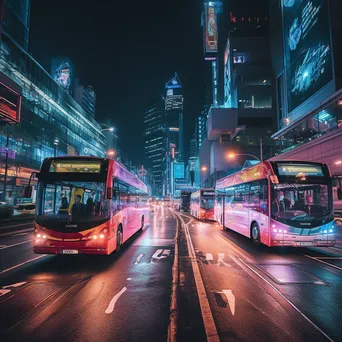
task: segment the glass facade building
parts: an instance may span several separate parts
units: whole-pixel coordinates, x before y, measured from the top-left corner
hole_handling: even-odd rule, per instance
[[[7,197],[23,189],[21,185],[26,182],[32,170],[38,170],[43,159],[55,155],[82,155],[105,156],[106,148],[106,142],[100,126],[91,115],[86,112],[66,91],[62,89],[44,69],[19,45],[4,32],[1,37],[0,56],[0,72],[8,77],[22,88],[22,99],[21,120],[20,124],[0,126],[0,146],[6,146],[6,137],[9,136],[8,151],[8,175]],[[4,175],[5,152],[1,150],[1,164],[0,173]],[[0,193],[3,187],[3,175],[0,181]]]
[[[164,125],[165,117],[164,100],[160,97],[159,97],[153,101],[145,112],[144,115],[144,120],[145,158],[148,168],[152,170],[153,179],[152,190],[153,195],[158,197],[162,195],[162,173],[163,145]]]

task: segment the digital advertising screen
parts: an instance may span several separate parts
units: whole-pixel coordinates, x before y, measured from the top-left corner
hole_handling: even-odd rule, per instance
[[[174,179],[183,179],[184,177],[184,163],[174,163]]]
[[[56,58],[52,60],[52,68],[51,73],[55,81],[62,87],[66,90],[69,90],[70,87],[72,82],[72,66],[70,61],[66,58]]]
[[[217,52],[217,15],[215,5],[215,3],[212,3],[208,2],[210,3],[205,3],[204,23],[205,33],[205,52],[206,56],[212,54],[216,54]]]
[[[288,80],[288,89],[289,113],[313,95],[333,79],[333,73],[328,6],[326,0],[283,0],[284,25],[285,27],[284,33],[285,55]]]

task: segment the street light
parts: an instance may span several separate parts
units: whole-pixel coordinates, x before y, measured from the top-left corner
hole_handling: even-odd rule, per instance
[[[114,157],[116,155],[116,151],[114,150],[109,150],[108,152],[107,150],[107,155],[110,157]]]
[[[109,127],[111,128],[105,128],[100,130],[100,132],[107,131],[113,132],[114,131],[114,127]]]
[[[206,170],[207,172],[207,167],[205,166],[204,165],[201,169],[201,171],[205,172]]]
[[[226,156],[230,159],[234,159],[237,156],[249,156],[259,161],[260,163],[260,159],[255,156],[251,154],[241,154],[231,153]]]
[[[59,143],[59,141],[56,137],[54,140],[54,144],[53,142],[54,146],[54,157],[56,157],[57,151],[57,147]]]

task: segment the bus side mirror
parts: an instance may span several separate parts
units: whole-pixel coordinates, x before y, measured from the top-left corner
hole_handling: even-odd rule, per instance
[[[342,200],[342,192],[341,188],[338,188],[337,191],[337,196],[339,200]]]
[[[112,199],[113,197],[113,188],[109,187],[107,189],[106,198],[108,199]]]
[[[33,189],[32,186],[29,185],[25,187],[24,192],[24,198],[31,198],[32,196]]]

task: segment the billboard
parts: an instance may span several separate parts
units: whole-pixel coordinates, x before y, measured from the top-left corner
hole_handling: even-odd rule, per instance
[[[331,46],[329,20],[329,15],[327,1],[323,0],[283,0],[284,23],[285,27],[284,34],[286,67],[288,80],[288,104],[290,112],[300,105],[313,95],[333,79],[333,72]]]
[[[1,82],[0,83],[0,122],[3,122],[7,124],[16,123],[20,123],[20,116],[22,96],[20,94]]]
[[[228,39],[226,48],[224,56],[224,106],[227,108],[231,108],[232,106],[231,85],[231,75],[230,48],[230,43],[229,39]]]
[[[72,66],[70,60],[66,58],[56,58],[52,60],[52,65],[51,74],[55,81],[64,89],[68,91],[70,89],[72,81]]]
[[[213,55],[217,53],[218,49],[217,32],[217,14],[215,4],[215,2],[204,3],[204,27],[205,33],[204,37],[205,41],[205,55],[206,59],[212,59]]]
[[[185,171],[184,164],[185,163],[177,163],[179,162],[173,164],[174,170],[173,175],[175,180],[176,179],[184,179],[184,173],[185,175],[184,169]]]

